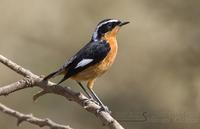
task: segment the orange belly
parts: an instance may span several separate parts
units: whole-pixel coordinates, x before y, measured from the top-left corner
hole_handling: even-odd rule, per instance
[[[109,38],[109,41],[107,38],[107,42],[108,40],[111,48],[111,50],[110,51],[104,60],[99,63],[92,66],[73,76],[71,78],[78,81],[85,81],[94,79],[106,72],[111,66],[113,63],[116,57],[118,47],[117,44],[116,38]]]

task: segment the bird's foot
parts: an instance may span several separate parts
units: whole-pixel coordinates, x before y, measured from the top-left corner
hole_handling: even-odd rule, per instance
[[[99,103],[92,98],[88,98],[90,99],[86,99],[85,102],[86,103],[90,101],[94,102],[95,104],[99,105]]]
[[[91,101],[98,105],[100,104],[95,100],[93,98],[89,98],[89,101]]]
[[[110,115],[112,113],[107,106],[103,105],[102,105],[100,109],[100,111],[104,111],[109,113]]]

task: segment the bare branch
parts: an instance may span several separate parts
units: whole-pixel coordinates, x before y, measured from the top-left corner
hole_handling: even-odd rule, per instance
[[[51,129],[72,129],[71,127],[63,125],[58,124],[47,118],[45,119],[41,119],[36,117],[31,114],[23,114],[19,112],[9,108],[4,105],[0,103],[0,111],[1,111],[9,115],[17,118],[17,125],[19,126],[23,121],[27,121],[28,122],[39,126],[40,127],[48,126]]]
[[[22,67],[11,61],[1,55],[0,56],[0,62],[1,62],[13,70],[22,75],[26,77],[27,77],[27,81],[25,77],[25,82],[26,82],[30,82],[28,83],[22,83],[25,84],[18,87],[16,85],[12,84],[14,85],[9,85],[5,87],[0,88],[0,94],[0,96],[3,95],[11,93],[18,90],[26,88],[35,86],[39,87],[43,89],[40,93],[35,95],[34,98],[35,99],[47,93],[51,93],[63,96],[64,97],[68,100],[73,101],[77,103],[85,109],[90,112],[94,114],[102,121],[103,125],[107,126],[111,129],[123,129],[123,128],[110,114],[106,112],[101,110],[101,107],[92,101],[87,98],[87,97],[80,93],[75,92],[68,87],[63,87],[52,82],[48,81],[48,82],[42,80],[44,79],[37,75],[36,75]],[[4,90],[1,89],[4,88]],[[1,92],[1,91],[5,91],[3,92]]]
[[[8,85],[0,88],[0,96],[2,95],[6,95],[5,96],[11,93],[22,89],[31,87],[33,84],[32,79],[31,79],[27,77],[24,78],[18,81]]]
[[[0,56],[0,62],[7,66],[11,69],[23,76],[31,76],[32,75],[30,71],[27,70],[13,62],[9,60],[5,57],[1,55]]]

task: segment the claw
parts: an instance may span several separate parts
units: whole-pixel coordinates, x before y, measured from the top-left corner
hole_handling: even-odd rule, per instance
[[[99,103],[92,98],[88,98],[90,99],[85,99],[84,101],[84,105],[87,106],[87,103],[91,101],[98,105],[101,105]]]
[[[112,113],[107,106],[103,105],[105,106],[101,106],[100,111],[104,111],[109,113],[110,115]]]
[[[101,105],[99,103],[92,98],[88,99],[88,100],[93,102],[98,105]]]

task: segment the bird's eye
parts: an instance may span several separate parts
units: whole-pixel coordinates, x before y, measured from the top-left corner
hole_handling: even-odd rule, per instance
[[[106,26],[110,29],[112,28],[112,24],[110,23]]]

